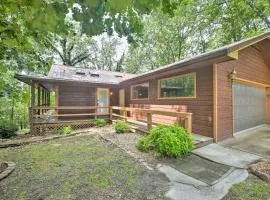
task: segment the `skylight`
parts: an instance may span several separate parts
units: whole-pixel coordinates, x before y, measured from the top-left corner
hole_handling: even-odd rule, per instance
[[[76,71],[76,74],[79,75],[85,75],[85,72],[80,71]]]
[[[121,75],[115,75],[116,78],[123,78],[123,76]]]
[[[99,77],[99,74],[95,73],[91,73],[90,71],[90,76],[93,77]]]

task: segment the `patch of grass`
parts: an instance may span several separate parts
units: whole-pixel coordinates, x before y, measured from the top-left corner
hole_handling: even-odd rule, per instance
[[[261,180],[255,176],[251,174],[250,174],[248,178],[244,181],[240,183],[233,185],[228,194],[224,199],[225,200],[269,200],[270,198],[270,184],[265,182]]]
[[[74,138],[62,138],[57,140],[15,148],[0,149],[0,160],[6,160],[16,162],[16,169],[10,176],[0,182],[0,199],[89,199],[89,197],[96,199],[146,199],[150,192],[153,194],[153,199],[162,199],[162,194],[166,191],[158,185],[166,182],[163,176],[150,175],[148,180],[145,175],[149,173],[145,168],[140,165],[119,149],[101,141],[98,137],[90,136],[82,136]]]

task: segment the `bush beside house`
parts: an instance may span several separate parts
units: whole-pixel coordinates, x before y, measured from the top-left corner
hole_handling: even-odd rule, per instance
[[[96,119],[95,121],[95,125],[99,127],[104,127],[106,125],[106,121],[103,119]]]
[[[185,155],[191,151],[193,145],[191,136],[190,135],[184,128],[177,125],[159,125],[151,130],[149,134],[149,135],[141,137],[138,141],[137,144],[137,148],[142,151],[146,152],[153,149],[154,150],[156,155],[159,156],[172,157],[176,157]]]
[[[68,126],[66,127],[64,127],[58,130],[58,134],[61,135],[66,135],[70,134],[73,130],[72,127]]]
[[[119,134],[129,132],[131,130],[131,126],[125,122],[121,120],[117,120],[115,125],[114,128],[115,128],[115,132]]]

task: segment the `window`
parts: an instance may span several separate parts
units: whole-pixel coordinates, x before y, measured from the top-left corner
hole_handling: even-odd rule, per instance
[[[191,74],[187,74],[159,80],[159,98],[171,98],[176,97],[174,98],[181,97],[179,98],[183,97],[186,98],[191,97],[191,98],[196,96],[196,73],[189,73]]]
[[[145,83],[141,84],[135,85],[131,87],[131,96],[132,94],[131,98],[134,99],[148,99],[149,83]]]

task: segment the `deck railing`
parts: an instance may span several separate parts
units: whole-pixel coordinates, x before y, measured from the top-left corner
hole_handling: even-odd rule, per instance
[[[73,117],[90,116],[109,115],[109,107],[93,106],[49,106],[36,106],[32,108],[32,118],[37,118],[56,117]],[[75,111],[80,110],[84,110],[84,112],[80,113],[68,113],[62,114],[61,111],[63,110],[71,110]],[[85,110],[94,111],[86,113]],[[50,111],[52,112],[47,112]]]
[[[147,130],[149,130],[152,128],[153,124],[153,115],[158,115],[169,116],[173,117],[180,118],[184,119],[184,128],[190,133],[192,133],[192,113],[185,112],[169,111],[160,110],[146,109],[137,108],[123,107],[111,106],[110,109],[109,114],[110,112],[110,119],[112,119],[114,117],[118,117],[123,119],[127,122],[129,118],[128,117],[128,112],[137,113],[142,113],[146,114],[147,118],[148,119],[144,122],[147,123]],[[115,110],[117,110],[119,114],[114,113]]]
[[[150,130],[155,123],[153,120],[153,115],[160,115],[173,117],[180,118],[184,120],[184,127],[190,134],[192,131],[192,113],[185,112],[169,111],[160,110],[146,109],[126,107],[110,106],[111,107],[91,106],[35,106],[32,108],[30,108],[30,122],[34,123],[35,119],[37,119],[50,118],[48,117],[59,118],[72,117],[77,118],[75,117],[80,117],[95,116],[93,117],[102,116],[109,116],[110,120],[113,120],[113,117],[122,118],[127,122],[130,118],[128,117],[128,113],[144,113],[146,116],[146,121],[144,121],[147,125],[147,130]],[[75,112],[75,113],[64,113],[60,111],[65,111],[69,110]],[[77,113],[80,110],[82,110],[82,113]]]

